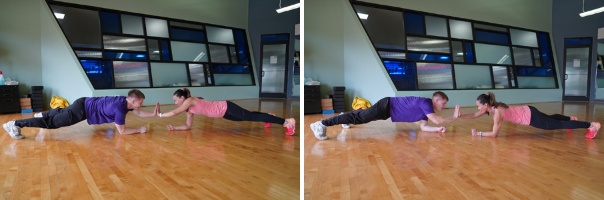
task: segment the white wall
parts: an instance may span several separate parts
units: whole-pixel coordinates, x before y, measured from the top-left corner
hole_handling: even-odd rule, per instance
[[[347,109],[350,109],[350,104],[354,96],[360,96],[374,102],[385,96],[431,96],[434,91],[420,91],[398,92],[392,83],[377,54],[373,49],[368,37],[352,8],[348,0],[336,0],[327,2],[319,0],[305,0],[305,77],[316,79],[322,83],[322,93],[327,95],[333,86],[346,85]],[[456,0],[454,4],[447,0],[424,0],[420,1],[406,0],[367,0],[367,2],[444,15],[548,32],[552,30],[552,0],[544,0],[527,1],[521,0],[499,1],[467,0]],[[562,96],[562,89],[516,89],[514,90],[493,90],[499,96],[498,100],[508,103],[515,103],[560,101]],[[449,90],[445,91],[451,99],[449,105],[459,104],[465,106],[473,106],[478,95],[487,90]],[[539,91],[539,95],[534,94]]]

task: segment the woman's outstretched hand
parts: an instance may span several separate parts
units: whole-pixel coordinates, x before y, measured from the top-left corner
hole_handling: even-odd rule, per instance
[[[173,131],[174,129],[175,128],[171,125],[167,125],[167,130],[169,131]]]

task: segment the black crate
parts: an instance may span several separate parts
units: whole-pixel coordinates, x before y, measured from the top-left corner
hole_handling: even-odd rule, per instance
[[[337,86],[333,87],[333,90],[336,91],[341,91],[345,90],[345,87],[343,86]]]
[[[43,90],[43,86],[31,86],[31,89],[34,90]]]

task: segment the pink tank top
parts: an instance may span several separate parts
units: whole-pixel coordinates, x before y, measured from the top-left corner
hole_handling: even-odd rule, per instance
[[[519,124],[525,125],[529,125],[530,123],[531,116],[531,112],[528,106],[524,105],[525,106],[509,106],[509,108],[505,109],[500,109],[503,110],[503,120]]]
[[[221,118],[225,115],[227,107],[227,105],[226,101],[208,101],[201,99],[197,98],[196,102],[194,106],[189,107],[189,113],[201,115],[205,115],[212,118]]]

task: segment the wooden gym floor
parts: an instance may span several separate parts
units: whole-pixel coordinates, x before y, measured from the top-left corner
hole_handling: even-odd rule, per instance
[[[595,139],[584,139],[585,129],[548,131],[505,122],[498,138],[471,137],[471,128],[486,131],[492,129],[492,117],[486,116],[472,120],[460,119],[446,126],[448,131],[444,134],[421,132],[417,123],[393,123],[389,120],[376,121],[362,125],[354,125],[349,129],[343,129],[340,125],[329,127],[327,133],[330,139],[325,141],[318,141],[308,126],[314,122],[334,115],[305,115],[304,148],[305,165],[304,192],[306,199],[502,199],[604,199],[604,130],[600,130]],[[530,104],[545,113],[551,114],[560,113],[578,116],[580,121],[595,121],[604,122],[604,104],[597,104],[552,102],[546,103]],[[462,113],[476,112],[476,107],[462,108]],[[441,112],[449,117],[452,113],[453,109],[447,109]]]
[[[195,199],[298,199],[300,194],[300,150],[299,123],[296,135],[292,136],[283,135],[285,130],[281,125],[274,125],[270,128],[264,128],[262,122],[240,122],[196,116],[191,131],[166,131],[167,124],[185,124],[186,114],[170,118],[142,118],[129,114],[126,120],[127,127],[149,126],[147,134],[119,135],[115,130],[114,123],[90,126],[84,121],[72,126],[53,130],[34,128],[23,128],[22,133],[26,138],[22,140],[13,140],[2,128],[0,136],[0,199]],[[251,111],[273,112],[278,116],[295,117],[299,122],[300,108],[299,100],[254,100],[237,100],[233,102]],[[31,118],[32,114],[5,114],[0,116],[1,124],[14,119]],[[161,107],[164,112],[173,109],[175,105],[166,105]],[[154,107],[148,106],[143,110],[152,111]]]

